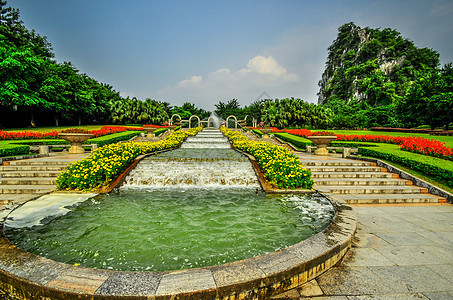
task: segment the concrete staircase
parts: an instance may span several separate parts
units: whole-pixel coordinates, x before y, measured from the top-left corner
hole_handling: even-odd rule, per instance
[[[53,191],[56,187],[56,179],[61,172],[65,170],[70,163],[81,158],[86,157],[86,155],[67,155],[65,156],[48,157],[33,159],[28,159],[4,162],[0,169],[0,205],[14,202],[15,203],[20,203],[35,198],[39,196]]]
[[[371,163],[344,159],[330,156],[326,157],[321,157],[313,155],[298,153],[303,166],[311,170],[312,174],[312,178],[316,181],[314,188],[327,196],[343,200],[350,204],[373,204],[396,203],[432,203],[445,202],[444,198],[428,194],[427,189],[413,186],[411,181],[400,179],[397,174],[388,173],[387,170],[376,166]]]

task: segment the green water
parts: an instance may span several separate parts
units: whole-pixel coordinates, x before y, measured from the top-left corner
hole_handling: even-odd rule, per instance
[[[299,242],[324,229],[330,222],[334,215],[334,211],[330,203],[320,196],[269,196],[251,189],[173,189],[145,190],[121,189],[119,193],[92,198],[74,207],[64,216],[48,217],[41,221],[42,225],[26,228],[5,228],[5,233],[12,243],[28,251],[57,261],[89,267],[105,269],[137,271],[164,271],[216,265],[252,257],[286,247]]]

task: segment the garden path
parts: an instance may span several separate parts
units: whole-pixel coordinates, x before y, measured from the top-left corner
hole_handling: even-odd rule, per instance
[[[333,299],[337,300],[356,299],[453,299],[453,205],[447,204],[420,204],[404,205],[351,205],[358,215],[358,227],[353,246],[341,263],[331,269],[316,279],[299,288],[277,296],[272,299]]]

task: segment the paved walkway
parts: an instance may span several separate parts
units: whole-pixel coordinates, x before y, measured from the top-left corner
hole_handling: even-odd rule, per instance
[[[278,297],[278,299],[419,299],[453,299],[453,205],[447,204],[441,205],[437,204],[429,205],[420,204],[409,206],[405,205],[377,206],[365,205],[352,207],[358,212],[358,228],[354,245],[340,264],[298,290],[293,290]]]

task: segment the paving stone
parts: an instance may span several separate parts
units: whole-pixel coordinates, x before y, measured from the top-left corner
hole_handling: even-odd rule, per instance
[[[375,248],[377,251],[396,264],[402,266],[404,265],[409,266],[433,264],[437,264],[448,263],[448,259],[439,257],[435,255],[431,250],[425,249],[418,246],[400,246],[396,247],[392,246],[381,246]]]
[[[276,300],[285,299],[295,299],[299,300],[301,296],[298,291],[297,289],[293,289],[284,293],[271,297],[270,299]]]
[[[297,289],[302,297],[306,297],[321,296],[324,294],[321,288],[317,282],[316,280],[311,280]]]
[[[391,261],[381,254],[372,248],[352,248],[346,255],[343,262],[343,266],[371,266],[369,267],[378,266],[393,266],[396,264]]]
[[[74,292],[83,293],[91,295],[114,273],[112,272],[104,270],[91,269],[79,267],[72,267],[67,270],[51,281],[46,284],[47,287],[53,288],[70,292]]]
[[[394,246],[405,246],[426,245],[430,245],[434,242],[424,237],[416,232],[405,232],[403,233],[376,233],[376,235],[389,243]]]
[[[437,292],[427,292],[423,293],[428,299],[437,300],[449,300],[453,299],[453,290],[449,290],[451,291]]]
[[[426,231],[422,232],[417,233],[428,239],[432,241],[433,243],[447,245],[453,246],[453,232],[439,232]]]
[[[159,283],[161,279],[161,273],[149,272],[116,272],[106,280],[99,288],[95,293],[97,295],[127,296],[129,295],[150,296],[155,295]]]
[[[446,287],[451,286],[451,283],[427,267],[421,266],[398,266],[394,267],[375,267],[371,269],[381,280],[390,280],[390,281],[404,286],[406,290],[405,292],[422,292],[445,291]]]
[[[156,293],[158,295],[167,295],[176,294],[184,292],[191,292],[201,290],[211,290],[215,293],[216,285],[211,271],[204,269],[197,270],[192,270],[177,272],[173,272],[163,275],[160,283]]]
[[[441,265],[427,265],[426,267],[430,269],[442,277],[453,283],[453,264],[443,264]]]
[[[354,241],[354,243],[357,247],[362,248],[367,248],[381,246],[389,246],[390,244],[386,241],[382,239],[378,236],[376,234],[362,233],[356,233]]]
[[[380,300],[395,300],[416,299],[430,299],[420,293],[405,293],[401,294],[395,294],[375,295],[371,295],[351,296],[346,297],[351,300],[371,300],[375,299]]]
[[[392,281],[388,279],[380,277],[373,272],[372,271],[373,268],[361,267],[345,267],[335,267],[322,276],[320,276],[317,280],[321,288],[326,295],[358,295],[375,294],[398,293],[406,292],[407,289],[397,281]]]

